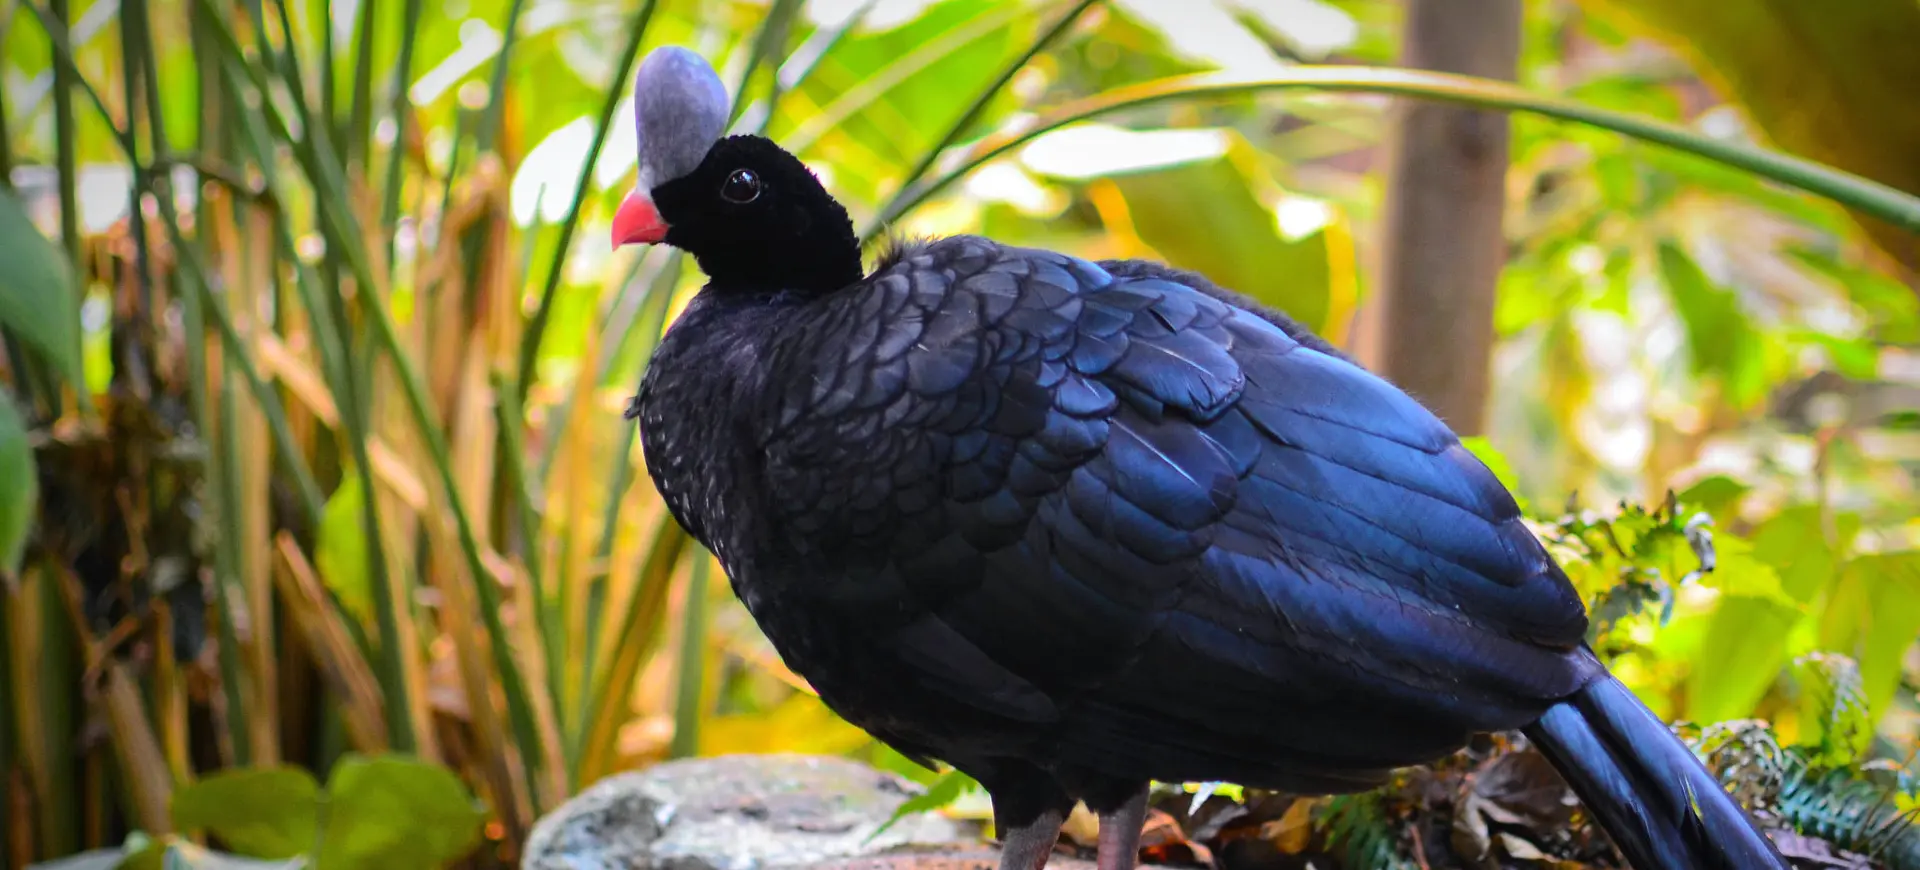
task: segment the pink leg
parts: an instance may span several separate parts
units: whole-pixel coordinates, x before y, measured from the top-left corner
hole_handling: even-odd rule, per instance
[[[1100,815],[1097,864],[1099,870],[1134,870],[1147,809],[1147,790],[1143,788],[1117,811]]]
[[[1065,816],[1057,810],[1048,810],[1031,824],[1002,832],[1002,855],[999,870],[1043,870],[1058,838]]]

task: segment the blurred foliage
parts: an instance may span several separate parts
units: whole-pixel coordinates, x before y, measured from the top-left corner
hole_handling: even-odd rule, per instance
[[[227,853],[206,850],[179,836],[152,837],[136,831],[118,848],[100,849],[64,860],[32,865],[39,870],[147,870],[161,867],[194,870],[240,870],[244,868],[307,868],[317,870],[375,867],[436,867],[468,854],[479,840],[486,812],[454,774],[443,766],[389,755],[369,758],[346,756],[337,761],[324,791],[307,771],[295,767],[227,769],[175,792],[171,809],[172,822],[182,831],[206,831],[234,851]]]
[[[1704,0],[1586,0],[1587,4],[1662,38],[1698,66],[1704,77],[1740,103],[1767,137],[1791,150],[1913,193],[1920,193],[1920,167],[1911,157],[1920,146],[1920,117],[1909,111],[1884,111],[1884,107],[1912,102],[1910,83],[1920,79],[1920,56],[1900,48],[1920,40],[1920,6],[1901,0],[1862,0],[1821,9],[1789,0],[1766,0],[1732,5]],[[1882,224],[1868,224],[1875,241],[1909,270],[1920,271],[1920,235]]]
[[[0,17],[0,407],[0,558],[20,539],[24,557],[0,599],[0,780],[8,790],[5,856],[16,865],[59,856],[214,867],[261,861],[508,865],[536,815],[605,775],[682,754],[780,750],[847,753],[939,786],[924,804],[980,812],[963,778],[924,771],[836,718],[783,666],[709,561],[664,515],[620,412],[654,343],[702,278],[669,250],[611,251],[607,225],[633,169],[626,89],[635,57],[662,43],[694,46],[744,95],[736,131],[762,130],[798,151],[865,225],[982,141],[1075,100],[1208,69],[1255,76],[1302,62],[1391,64],[1400,14],[1395,1],[731,0],[463,0],[447,3],[14,0]],[[1757,719],[1800,767],[1766,780],[1785,824],[1869,853],[1915,800],[1900,770],[1920,739],[1920,518],[1920,295],[1840,207],[1714,162],[1584,126],[1516,116],[1490,436],[1469,445],[1509,482],[1595,610],[1595,645],[1661,716],[1706,724]],[[1382,99],[1289,91],[1155,102],[1063,127],[985,163],[887,228],[895,234],[974,232],[1091,257],[1150,256],[1209,274],[1344,341],[1364,297],[1381,191]],[[1914,190],[1883,156],[1913,154],[1894,95],[1906,8],[1810,23],[1776,2],[1658,4],[1531,0],[1521,84],[1739,143],[1754,125],[1782,147]],[[1150,856],[1342,854],[1359,866],[1425,853],[1598,855],[1584,826],[1547,837],[1524,805],[1462,784],[1493,769],[1523,785],[1536,773],[1498,740],[1375,796],[1308,802],[1208,786],[1170,789],[1157,804],[1179,823]],[[1776,35],[1816,25],[1820,37],[1775,52]]]
[[[36,231],[18,198],[9,190],[0,189],[0,261],[9,264],[0,279],[0,324],[40,353],[60,375],[76,385],[80,382],[79,324],[72,298],[72,277],[58,250]]]
[[[11,397],[0,394],[0,478],[22,483],[0,488],[0,577],[10,588],[17,583],[16,575],[19,570],[38,505],[37,480],[35,476],[33,452],[23,420]]]

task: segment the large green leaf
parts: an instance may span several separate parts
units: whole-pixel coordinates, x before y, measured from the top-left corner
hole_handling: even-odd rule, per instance
[[[1844,566],[1824,613],[1820,633],[1821,647],[1850,656],[1859,663],[1861,680],[1869,708],[1877,718],[1888,711],[1900,683],[1903,659],[1920,631],[1920,550],[1863,555],[1852,559]]]
[[[1718,82],[1728,96],[1741,102],[1762,132],[1782,148],[1915,194],[1920,191],[1920,111],[1913,111],[1915,86],[1920,74],[1920,4],[1910,0],[1848,0],[1838,3],[1803,0],[1753,0],[1731,3],[1720,0],[1585,0],[1585,4],[1614,19],[1625,19],[1670,44],[1691,60],[1704,77]],[[1879,244],[1912,268],[1920,269],[1920,235],[1869,218],[1866,224]]]
[[[1273,210],[1256,192],[1275,186],[1246,155],[1246,144],[1235,135],[1226,156],[1153,170],[1115,175],[1110,179],[1125,200],[1127,218],[1133,232],[1169,264],[1204,275],[1221,285],[1280,309],[1316,332],[1324,332],[1336,303],[1336,264],[1331,252],[1331,234],[1325,227],[1293,241],[1281,236]]]
[[[1658,253],[1660,271],[1674,305],[1686,327],[1689,354],[1695,374],[1718,379],[1729,400],[1742,407],[1761,398],[1766,385],[1761,335],[1732,289],[1715,284],[1686,252],[1672,242],[1661,242]]]
[[[182,831],[203,829],[218,837],[227,847],[247,856],[271,859],[287,859],[309,852],[315,843],[320,806],[318,785],[308,772],[292,767],[224,770],[175,791],[170,805],[174,822]]]
[[[34,226],[22,202],[10,191],[0,187],[0,265],[0,326],[5,326],[43,358],[79,392],[85,389],[82,374],[78,300],[71,269],[60,251]]]
[[[10,576],[18,573],[34,517],[38,498],[38,484],[33,453],[23,419],[10,397],[0,392],[0,576]]]
[[[1710,723],[1748,716],[1779,674],[1790,653],[1781,641],[1803,616],[1802,610],[1768,597],[1723,595],[1715,610],[1700,651],[1692,662],[1692,677],[1688,680],[1686,716],[1696,721]],[[1810,603],[1835,576],[1836,558],[1822,531],[1818,507],[1810,506],[1787,509],[1765,521],[1754,533],[1751,558],[1772,569],[1781,590],[1794,604]],[[1849,538],[1859,523],[1851,516],[1835,520],[1842,535]],[[1720,538],[1719,556],[1728,557],[1727,538]]]
[[[327,814],[317,867],[326,870],[371,867],[435,867],[464,856],[478,844],[486,812],[451,770],[403,756],[362,757],[349,755],[335,765],[328,783]]]

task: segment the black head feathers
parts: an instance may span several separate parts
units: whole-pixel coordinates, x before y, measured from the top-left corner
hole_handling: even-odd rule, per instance
[[[691,253],[718,286],[745,289],[826,292],[851,284],[862,277],[859,245],[847,213],[802,162],[767,139],[756,136],[732,136],[717,142],[693,172],[655,186],[651,194],[668,228],[664,242]]]

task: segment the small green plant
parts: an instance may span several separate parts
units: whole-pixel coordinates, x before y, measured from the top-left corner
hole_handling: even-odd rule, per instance
[[[1920,795],[1911,772],[1898,765],[1868,760],[1858,752],[1837,751],[1830,735],[1823,735],[1808,744],[1783,746],[1767,722],[1741,719],[1703,729],[1694,740],[1695,750],[1728,788],[1764,819],[1803,835],[1824,840],[1834,848],[1862,856],[1887,870],[1916,870],[1920,865]],[[1851,703],[1841,697],[1822,712],[1821,720],[1839,722],[1859,718]],[[1831,660],[1822,668],[1846,667]]]
[[[1402,831],[1393,818],[1385,812],[1382,795],[1376,791],[1357,795],[1337,796],[1329,800],[1315,818],[1321,834],[1340,856],[1343,867],[1353,870],[1412,870],[1416,865],[1402,844]]]
[[[238,768],[220,772],[175,792],[171,808],[173,826],[181,832],[205,832],[223,845],[225,852],[208,851],[189,840],[168,836],[134,835],[119,849],[101,850],[63,862],[35,865],[40,870],[147,870],[151,868],[210,870],[271,867],[328,870],[381,867],[439,867],[468,854],[480,843],[487,810],[449,769],[414,758],[394,755],[366,757],[347,755],[336,762],[323,789],[305,769],[293,767]]]

